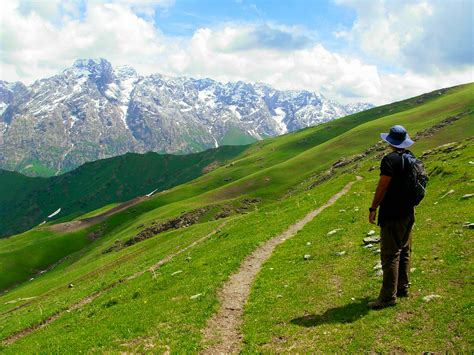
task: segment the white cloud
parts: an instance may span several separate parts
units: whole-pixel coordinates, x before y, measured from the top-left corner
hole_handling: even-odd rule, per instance
[[[118,3],[90,2],[86,11],[78,12],[81,8],[81,1],[56,2],[61,10],[62,22],[55,22],[55,15],[49,10],[30,7],[28,11],[20,11],[15,0],[3,1],[3,16],[1,29],[0,78],[4,80],[21,80],[27,82],[43,77],[52,75],[69,66],[78,58],[104,57],[115,65],[130,64],[142,74],[158,73],[213,78],[221,81],[240,80],[267,83],[281,89],[304,89],[321,92],[329,97],[344,102],[367,101],[379,104],[462,82],[473,81],[462,71],[439,72],[432,75],[418,74],[411,69],[401,74],[382,74],[376,65],[367,63],[355,57],[332,52],[315,42],[300,29],[269,24],[228,23],[217,28],[200,28],[189,38],[179,38],[166,36],[158,30],[152,19],[137,15],[137,10],[130,6],[131,1],[122,1]],[[396,49],[393,55],[398,55],[407,48],[406,42],[409,35],[405,34],[390,39]],[[355,30],[341,35],[354,36]],[[172,2],[163,0],[162,4],[171,6]],[[374,15],[382,10],[373,7]],[[140,1],[141,5],[148,6],[147,1]],[[365,44],[370,50],[371,42]]]
[[[57,25],[41,16],[34,9],[25,14],[20,13],[14,2],[8,2],[9,6],[4,8],[0,38],[2,45],[2,51],[0,55],[2,71],[1,75],[4,80],[23,80],[28,82],[41,77],[54,74],[59,70],[71,65],[75,59],[86,57],[101,57],[108,58],[116,64],[153,63],[163,54],[165,47],[163,43],[165,39],[155,28],[152,23],[138,17],[126,6],[115,4],[93,4],[88,7],[84,19],[74,19],[68,18],[61,26]]]
[[[381,75],[380,89],[375,102],[382,103],[386,103],[395,101],[443,88],[470,82],[474,82],[474,71],[471,69],[458,69],[436,74],[421,74],[410,71],[403,74],[385,74]]]
[[[335,32],[336,37],[348,39],[377,60],[381,60],[390,65],[421,73],[434,73],[441,70],[446,70],[472,67],[474,63],[474,37],[473,25],[474,3],[470,0],[462,0],[448,1],[444,0],[426,1],[412,1],[404,0],[392,1],[380,0],[376,1],[336,0],[338,4],[353,8],[357,14],[357,18],[350,30]]]

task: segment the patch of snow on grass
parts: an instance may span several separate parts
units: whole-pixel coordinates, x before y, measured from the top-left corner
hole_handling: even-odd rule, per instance
[[[48,215],[47,219],[48,218],[51,218],[55,216],[61,212],[61,208],[59,208],[59,209],[52,213],[53,214]]]
[[[146,193],[146,197],[149,197],[153,195],[158,189],[156,189],[151,192],[147,194]]]

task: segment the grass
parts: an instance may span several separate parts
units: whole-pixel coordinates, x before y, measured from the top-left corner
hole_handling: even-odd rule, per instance
[[[256,139],[245,132],[233,127],[232,127],[227,130],[227,131],[223,138],[220,140],[219,144],[222,145],[245,145],[253,143],[257,141]]]
[[[0,339],[43,321],[96,291],[105,290],[102,295],[84,307],[61,316],[56,321],[9,346],[0,347],[1,353],[71,352],[163,352],[167,350],[180,353],[201,351],[202,328],[218,307],[217,292],[229,275],[236,271],[244,258],[263,242],[278,234],[311,210],[323,204],[358,173],[366,178],[355,183],[350,193],[322,213],[294,237],[278,247],[275,253],[264,266],[253,288],[244,318],[245,352],[378,351],[472,351],[469,300],[473,289],[468,277],[472,273],[471,232],[459,225],[471,218],[472,200],[460,200],[461,194],[473,192],[469,161],[472,154],[472,141],[465,141],[464,148],[426,157],[432,177],[428,196],[419,210],[414,249],[413,298],[402,302],[397,308],[378,312],[368,312],[364,302],[377,294],[380,283],[372,268],[378,256],[361,247],[361,238],[368,229],[366,207],[370,202],[378,173],[368,169],[379,161],[367,159],[337,170],[330,180],[308,191],[303,190],[337,159],[360,153],[378,140],[378,132],[385,131],[395,122],[401,122],[413,133],[434,125],[447,117],[473,108],[472,84],[425,97],[422,104],[410,100],[357,116],[353,115],[328,124],[256,143],[229,164],[187,183],[160,193],[154,198],[134,206],[85,231],[75,233],[74,240],[86,238],[89,233],[101,231],[101,237],[68,254],[61,264],[30,282],[22,283],[0,297]],[[118,240],[126,240],[153,222],[159,222],[210,203],[220,204],[252,196],[264,199],[252,211],[228,222],[219,233],[177,257],[153,274],[148,272],[131,281],[119,282],[207,234],[222,222],[207,219],[190,227],[160,234],[122,250],[106,254],[101,253]],[[472,136],[472,113],[415,144],[415,153],[449,142],[455,136],[457,141]],[[48,242],[59,245],[71,235],[41,235],[39,230],[33,230],[22,235],[0,241],[0,249],[6,255],[28,257],[21,253],[35,243]],[[428,304],[420,300],[426,293],[438,293],[443,297]],[[0,280],[11,269],[0,265]],[[326,232],[342,227],[335,235],[328,237]],[[334,253],[345,250],[347,254],[338,258]],[[304,261],[303,254],[312,254],[310,261]],[[451,187],[455,192],[440,199]],[[51,243],[45,249],[57,250]],[[455,337],[445,335],[447,328]],[[438,256],[437,260],[422,257]]]
[[[83,219],[93,217],[101,214],[110,210],[120,204],[118,203],[112,203],[108,205],[107,205],[95,210],[85,214],[81,215],[81,219]]]
[[[51,176],[55,174],[54,170],[42,164],[38,161],[30,161],[22,164],[25,166],[19,170],[22,173],[26,174],[30,176]]]
[[[76,233],[71,233],[64,235],[42,230],[31,230],[15,237],[14,239],[2,241],[2,247],[0,253],[0,269],[4,271],[0,279],[0,289],[6,289],[31,277],[35,277],[39,273],[63,258],[83,248],[91,242],[86,233],[82,232]]]
[[[460,198],[473,190],[472,173],[467,171],[468,161],[473,155],[472,140],[463,144],[464,148],[450,153],[441,152],[431,155],[426,161],[428,169],[432,173],[439,165],[450,169],[449,176],[431,174],[428,195],[417,210],[417,222],[414,229],[411,297],[400,301],[398,307],[379,311],[369,311],[365,303],[378,295],[381,280],[372,269],[380,256],[363,247],[362,239],[371,227],[366,220],[366,207],[370,205],[378,177],[378,171],[367,172],[372,162],[363,163],[358,172],[366,178],[354,187],[352,193],[343,197],[300,232],[298,236],[279,247],[264,267],[255,284],[246,309],[244,331],[246,335],[244,353],[289,351],[294,352],[306,352],[310,349],[325,352],[439,352],[470,352],[472,348],[472,316],[469,300],[473,290],[470,280],[473,271],[472,256],[472,231],[462,227],[464,221],[470,220],[474,206],[473,201]],[[421,299],[428,294],[439,294],[441,298],[428,303]],[[441,199],[448,190],[446,186],[455,191],[451,196]],[[328,231],[342,227],[334,236],[327,236]],[[305,254],[313,255],[309,261],[302,259]],[[336,256],[340,251],[345,251],[346,255]]]

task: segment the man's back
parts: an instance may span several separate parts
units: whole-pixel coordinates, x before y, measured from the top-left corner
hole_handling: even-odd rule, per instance
[[[398,150],[387,154],[382,160],[380,169],[381,171],[380,175],[388,176],[392,177],[390,183],[383,199],[380,205],[379,220],[379,224],[381,225],[388,220],[410,215],[414,213],[413,206],[410,206],[407,201],[407,197],[403,187],[405,176],[403,169],[404,167],[402,163],[402,154],[410,151],[407,150]]]

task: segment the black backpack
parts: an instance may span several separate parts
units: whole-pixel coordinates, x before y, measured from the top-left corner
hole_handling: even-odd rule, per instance
[[[425,195],[426,191],[426,186],[429,179],[426,172],[423,162],[415,157],[410,151],[406,151],[401,153],[402,163],[402,170],[404,178],[403,181],[403,188],[407,201],[407,203],[413,206],[417,206],[421,202]]]

